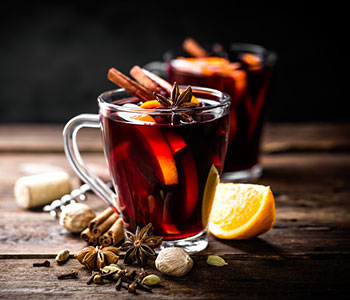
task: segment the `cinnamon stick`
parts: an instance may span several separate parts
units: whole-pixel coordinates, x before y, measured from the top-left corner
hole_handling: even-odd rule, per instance
[[[122,241],[124,238],[124,223],[122,218],[119,218],[108,231],[107,234],[108,236],[112,237],[113,243],[111,244],[115,245]]]
[[[110,207],[109,207],[103,211],[103,212],[98,215],[93,219],[90,222],[88,227],[91,233],[93,232],[95,228],[105,221],[108,217],[114,213],[114,210]]]
[[[110,246],[114,246],[124,239],[124,226],[122,218],[118,218],[116,222],[109,228],[109,230],[99,237],[99,244],[105,247]]]
[[[172,85],[168,82],[162,78],[155,74],[143,68],[142,67],[142,72],[153,81],[162,88],[170,95],[171,95],[172,89]]]
[[[155,98],[152,92],[147,89],[141,85],[129,78],[125,75],[116,69],[115,68],[111,68],[108,73],[108,79],[117,85],[123,88],[128,92],[133,95],[139,98],[143,101],[153,100]]]
[[[94,237],[98,238],[105,232],[109,229],[118,218],[119,216],[115,213],[114,213],[108,217],[105,221],[94,228],[91,232]]]
[[[208,55],[205,49],[198,44],[193,38],[186,38],[183,43],[183,49],[191,55],[191,56],[200,58],[208,56]]]
[[[159,93],[160,91],[160,90],[159,86],[144,73],[141,67],[140,67],[136,65],[130,70],[130,75],[135,79],[141,84],[152,91],[155,92]]]
[[[88,245],[91,245],[96,246],[97,244],[97,238],[92,236],[92,235],[89,228],[86,228],[80,235],[83,240],[87,242]]]

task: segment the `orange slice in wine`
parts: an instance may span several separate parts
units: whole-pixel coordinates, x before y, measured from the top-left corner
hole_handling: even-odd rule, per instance
[[[147,101],[141,104],[140,107],[143,108],[148,109],[152,109],[160,107],[162,105],[156,100],[151,100]]]
[[[146,144],[148,145],[151,152],[154,156],[158,163],[162,176],[161,181],[166,185],[173,185],[178,183],[178,175],[176,166],[172,150],[164,137],[162,133],[157,126],[136,126],[138,130],[142,135]],[[129,121],[138,125],[153,125],[157,123],[152,116],[144,114],[133,113],[129,112],[119,112],[118,114],[124,119],[129,120]],[[132,107],[138,107],[137,105],[131,104],[127,104],[123,106]]]

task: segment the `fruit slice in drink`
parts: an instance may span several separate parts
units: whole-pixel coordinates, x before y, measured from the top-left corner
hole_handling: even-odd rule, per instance
[[[136,123],[142,125],[148,124],[145,126],[134,126],[142,135],[144,143],[151,151],[154,158],[158,161],[161,177],[160,175],[160,180],[166,185],[173,185],[178,183],[178,177],[177,170],[175,162],[172,151],[160,130],[155,126],[153,126],[150,124],[157,124],[153,117],[149,115],[126,112],[118,112],[119,116],[126,120],[131,120],[133,123],[138,122]],[[129,104],[123,106],[132,107],[139,107],[135,105]]]

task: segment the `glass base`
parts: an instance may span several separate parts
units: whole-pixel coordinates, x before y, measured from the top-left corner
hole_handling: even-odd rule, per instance
[[[205,230],[194,236],[187,238],[178,240],[164,241],[162,243],[160,247],[160,250],[164,248],[173,247],[177,247],[182,248],[191,254],[204,250],[208,245],[208,239],[207,230]]]
[[[235,181],[242,182],[246,182],[251,180],[255,180],[261,177],[263,169],[261,165],[257,164],[249,169],[231,172],[227,172],[223,173],[220,179],[221,182],[231,182]]]

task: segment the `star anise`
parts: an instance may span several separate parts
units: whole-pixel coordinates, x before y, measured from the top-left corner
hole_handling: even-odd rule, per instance
[[[191,86],[189,86],[182,92],[180,92],[179,88],[176,82],[174,82],[172,89],[171,95],[170,99],[162,95],[155,92],[153,94],[156,96],[156,100],[160,103],[162,107],[167,108],[185,108],[196,107],[200,106],[200,102],[192,102],[192,91]],[[192,117],[184,112],[182,112],[178,115],[180,115],[180,119],[185,122],[193,122],[193,121]]]
[[[140,266],[144,266],[147,262],[149,258],[154,258],[156,255],[154,248],[158,247],[162,242],[163,237],[156,236],[152,236],[153,230],[152,224],[150,223],[141,229],[138,225],[135,234],[134,234],[129,231],[125,230],[125,242],[122,246],[122,249],[126,251],[124,262],[126,264],[131,264],[136,261]]]
[[[100,269],[107,265],[113,264],[117,262],[119,258],[118,253],[119,255],[120,248],[110,246],[104,248],[101,246],[88,246],[80,251],[79,253],[75,255],[75,258],[89,270]]]

